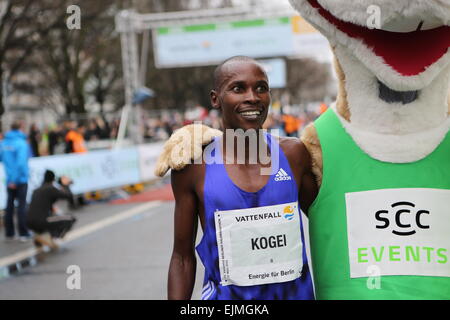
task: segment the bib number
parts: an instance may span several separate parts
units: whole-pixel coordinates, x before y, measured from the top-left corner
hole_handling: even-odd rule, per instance
[[[303,264],[302,254],[303,250],[300,227],[300,216],[297,202],[278,205],[237,210],[221,211],[215,211],[215,221],[219,255],[219,263],[221,279],[221,284],[225,286],[229,285],[248,286],[291,281],[300,277]]]

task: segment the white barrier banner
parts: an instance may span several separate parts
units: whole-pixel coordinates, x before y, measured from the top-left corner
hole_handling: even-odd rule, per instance
[[[158,158],[162,151],[164,143],[160,142],[161,143],[157,143],[142,145],[138,145],[139,160],[141,179],[143,181],[148,181],[157,178],[154,173],[155,166]]]
[[[43,180],[44,172],[48,169],[54,171],[57,177],[64,175],[68,176],[75,182],[71,187],[73,194],[79,194],[92,191],[118,187],[126,185],[150,180],[156,178],[153,172],[156,161],[162,149],[163,143],[155,143],[140,146],[114,150],[109,150],[93,151],[83,154],[67,154],[35,158],[31,158],[29,162],[30,174],[28,189],[28,199],[30,199],[33,190],[40,186]],[[0,164],[0,208],[6,208],[6,181],[3,164]]]

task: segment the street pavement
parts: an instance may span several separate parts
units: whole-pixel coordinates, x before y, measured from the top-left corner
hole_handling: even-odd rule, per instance
[[[66,236],[67,240],[58,251],[46,253],[40,256],[36,265],[27,267],[0,280],[0,299],[143,299],[158,300],[167,298],[167,276],[173,241],[173,217],[174,201],[156,202],[118,204],[102,203],[87,206],[74,213],[78,220],[75,228]],[[5,243],[0,235],[0,262],[16,252],[29,249],[33,244]],[[198,258],[196,283],[192,299],[199,299],[201,295],[201,286],[203,275],[203,266]],[[70,266],[80,271],[79,289],[73,280],[74,273]],[[196,241],[201,240],[201,230]]]

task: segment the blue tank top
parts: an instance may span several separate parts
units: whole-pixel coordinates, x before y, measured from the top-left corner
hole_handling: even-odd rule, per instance
[[[306,255],[304,236],[301,215],[299,226],[303,250],[302,254],[303,264],[300,277],[292,281],[245,286],[229,285],[225,286],[221,284],[221,279],[219,263],[219,256],[216,232],[216,227],[214,214],[217,210],[221,211],[271,206],[294,202],[298,202],[298,189],[288,161],[283,152],[273,137],[266,135],[266,140],[271,151],[275,147],[279,149],[278,158],[279,168],[273,171],[265,186],[257,192],[247,192],[241,189],[230,179],[223,163],[213,163],[206,161],[206,166],[204,186],[204,204],[205,214],[203,236],[196,249],[205,268],[205,274],[202,295],[203,300],[306,300],[314,299],[311,277]],[[221,158],[220,143],[220,138],[216,138],[213,142],[212,151],[209,157],[215,157],[216,151]],[[274,159],[275,152],[271,152],[272,164],[276,163]],[[293,177],[289,180],[285,177]]]

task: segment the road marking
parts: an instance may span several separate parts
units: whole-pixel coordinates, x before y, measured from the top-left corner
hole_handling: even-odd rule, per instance
[[[99,221],[80,228],[76,229],[71,232],[67,234],[64,240],[59,243],[64,244],[84,236],[88,234],[111,225],[125,220],[142,213],[147,210],[151,209],[160,205],[162,201],[157,201],[153,202],[149,202],[130,209],[126,211],[116,215],[103,219]]]
[[[17,253],[4,258],[0,259],[0,268],[9,266],[10,265],[26,259],[36,255],[37,254],[44,251],[42,249],[34,248],[29,248],[31,249],[24,250]]]
[[[90,224],[73,230],[66,235],[64,240],[60,241],[60,245],[63,245],[75,240],[106,227],[120,222],[142,213],[150,209],[160,206],[162,202],[160,201],[155,201],[151,202],[148,202],[115,215]],[[42,248],[30,248],[4,258],[0,259],[0,269],[32,257],[44,251]]]

